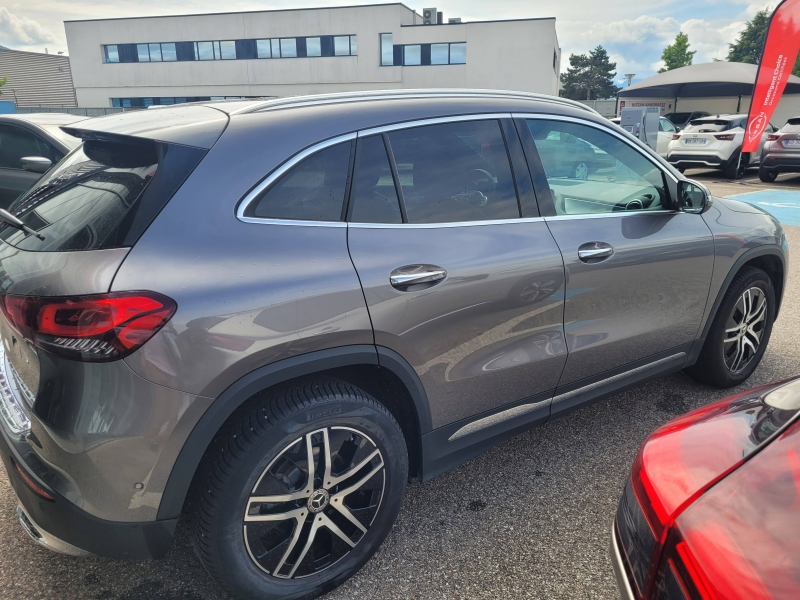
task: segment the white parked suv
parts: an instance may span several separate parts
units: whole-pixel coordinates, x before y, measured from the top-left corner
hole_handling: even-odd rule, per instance
[[[749,156],[739,161],[747,119],[746,113],[737,115],[716,115],[693,120],[681,131],[673,135],[668,147],[667,160],[681,172],[688,168],[711,168],[723,170],[727,178],[734,179],[743,175],[747,167],[757,165],[760,160],[762,149],[768,134],[773,133],[776,129],[769,123],[760,141],[758,150]]]

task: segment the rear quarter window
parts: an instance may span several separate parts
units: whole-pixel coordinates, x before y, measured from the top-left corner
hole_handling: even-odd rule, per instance
[[[74,150],[35,186],[11,205],[9,211],[42,236],[43,240],[6,225],[0,225],[0,239],[24,251],[81,251],[132,246],[206,153],[201,149],[146,140],[132,140],[124,142],[101,142],[90,140]]]

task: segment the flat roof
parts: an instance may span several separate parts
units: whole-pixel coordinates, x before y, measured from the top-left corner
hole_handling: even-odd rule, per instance
[[[484,20],[466,21],[454,23],[417,24],[406,24],[400,26],[402,27],[435,27],[452,26],[476,24],[491,23],[500,23],[515,22],[549,20],[556,20],[556,17],[539,17],[537,18],[502,19],[490,20]]]
[[[65,20],[64,23],[110,21],[141,19],[169,18],[182,17],[213,16],[264,13],[293,12],[326,10],[347,9],[371,7],[381,7],[400,6],[420,17],[415,11],[401,2],[390,2],[388,3],[379,3],[341,6],[323,6],[303,8],[275,9],[242,11],[211,12],[207,13],[172,14],[166,15],[150,15],[130,17],[101,18],[97,19],[85,19]]]

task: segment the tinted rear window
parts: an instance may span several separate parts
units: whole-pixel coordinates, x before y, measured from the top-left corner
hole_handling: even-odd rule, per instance
[[[20,249],[31,251],[80,251],[132,246],[205,154],[205,150],[144,140],[133,140],[125,143],[88,141],[74,150],[30,190],[12,204],[9,210],[29,227],[44,236],[42,240],[5,224],[0,225],[0,239]]]
[[[795,119],[789,119],[786,125],[780,130],[785,133],[800,133],[800,117]]]
[[[688,121],[692,115],[692,113],[684,112],[686,113],[670,113],[664,116],[669,120],[674,123],[682,123]]]
[[[741,120],[732,121],[717,119],[701,119],[691,121],[685,129],[686,132],[721,132],[741,126]]]

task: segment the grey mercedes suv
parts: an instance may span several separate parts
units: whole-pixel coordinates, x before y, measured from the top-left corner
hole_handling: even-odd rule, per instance
[[[582,104],[551,97],[486,91],[404,91],[190,105],[115,115],[63,127],[84,142],[0,216],[0,401],[2,458],[19,500],[19,520],[37,542],[62,552],[139,559],[165,555],[180,517],[187,521],[201,562],[223,587],[239,598],[312,598],[343,582],[368,560],[392,527],[409,477],[427,481],[512,435],[653,377],[685,369],[704,382],[726,387],[745,381],[762,359],[781,301],[789,255],[779,222],[756,207],[710,196],[650,150]],[[579,159],[558,145],[575,140],[593,151],[595,168],[577,178],[570,162]]]

